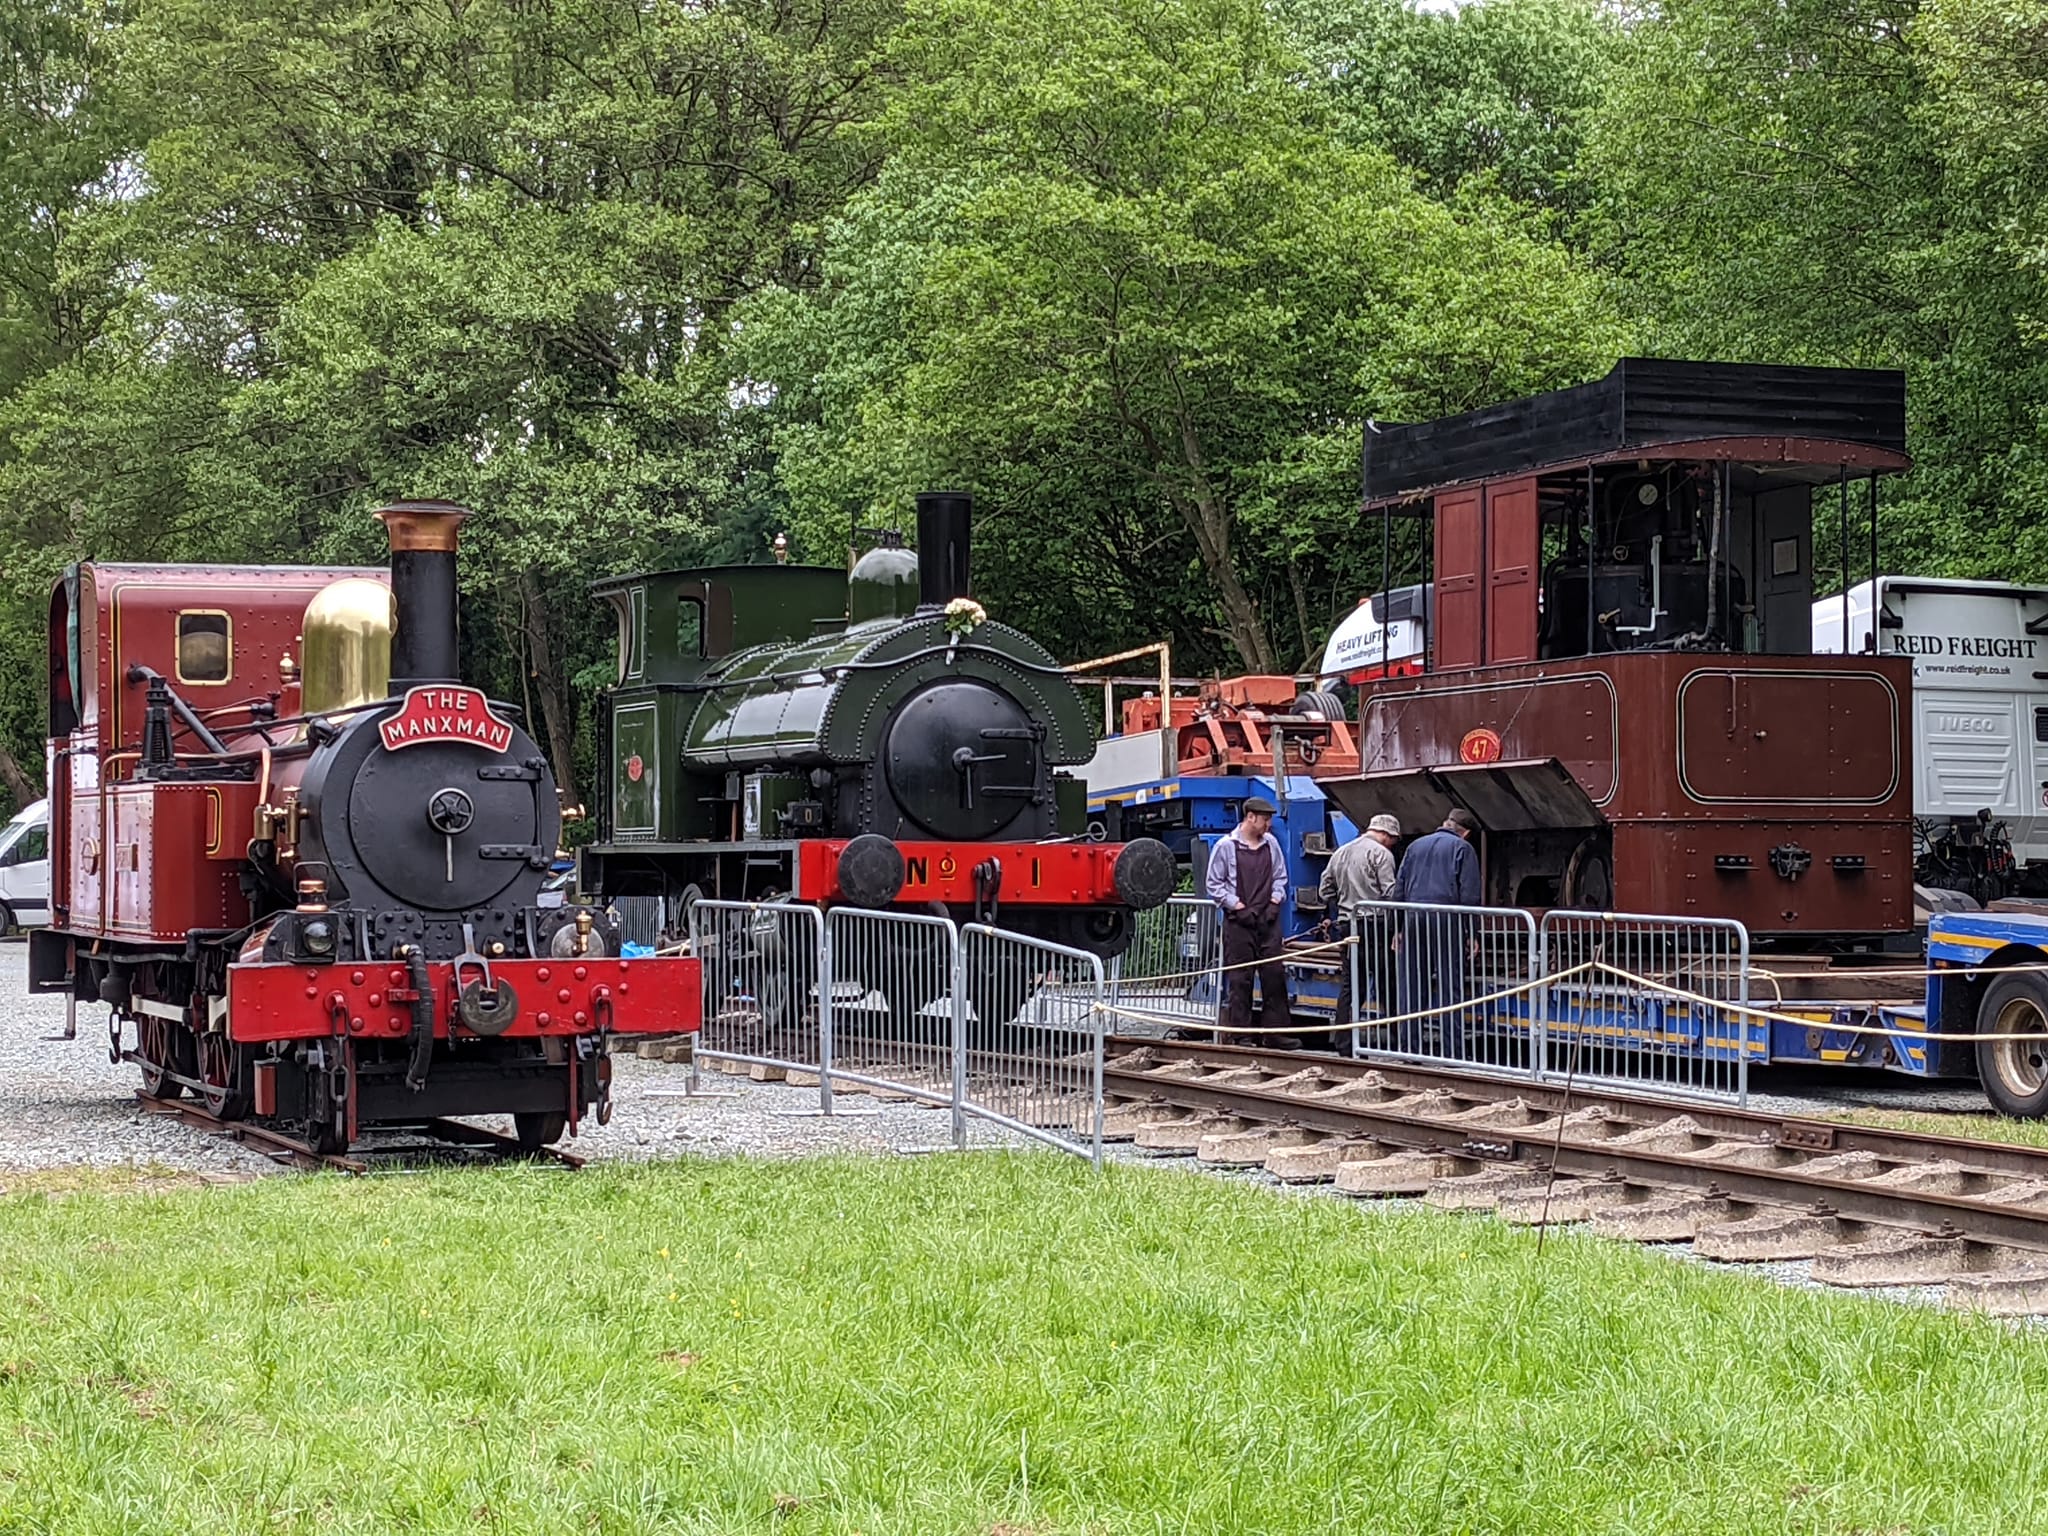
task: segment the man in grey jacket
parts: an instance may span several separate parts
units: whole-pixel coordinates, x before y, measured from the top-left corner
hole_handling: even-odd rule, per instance
[[[1278,1032],[1289,1027],[1290,1013],[1285,968],[1281,960],[1281,921],[1288,887],[1284,851],[1270,830],[1276,808],[1272,802],[1256,795],[1245,799],[1241,822],[1210,851],[1205,881],[1206,894],[1221,907],[1224,996],[1219,1021],[1222,1030],[1242,1033],[1251,1027],[1254,979],[1260,988],[1259,1026],[1262,1030]]]
[[[1367,903],[1390,901],[1397,878],[1393,849],[1401,836],[1398,819],[1384,813],[1372,817],[1365,832],[1337,850],[1327,865],[1318,886],[1335,933],[1341,937],[1357,934],[1359,948],[1355,960],[1347,953],[1341,957],[1336,1022],[1346,1028],[1352,1023],[1352,981],[1355,967],[1365,993],[1383,1014],[1391,1011],[1388,958],[1391,932],[1385,913],[1368,910]]]

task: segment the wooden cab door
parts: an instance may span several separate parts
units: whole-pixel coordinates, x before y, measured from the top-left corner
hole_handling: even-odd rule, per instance
[[[1489,665],[1534,661],[1538,653],[1538,573],[1541,557],[1541,535],[1536,483],[1532,478],[1487,487],[1485,497],[1486,576],[1485,659]]]

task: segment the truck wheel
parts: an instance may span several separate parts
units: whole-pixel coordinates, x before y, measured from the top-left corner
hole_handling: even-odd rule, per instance
[[[2048,1114],[2048,983],[2040,973],[2018,973],[1999,976],[1986,989],[1978,1010],[1977,1031],[1980,1036],[2013,1038],[1980,1038],[1974,1050],[1981,1084],[1995,1111],[2010,1117],[2032,1119]]]
[[[20,931],[16,917],[11,907],[6,902],[0,902],[0,939],[15,937]]]

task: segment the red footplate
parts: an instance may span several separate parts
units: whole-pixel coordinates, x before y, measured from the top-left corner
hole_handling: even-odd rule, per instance
[[[702,1019],[700,961],[685,957],[603,958],[491,961],[491,981],[501,991],[509,985],[518,1005],[510,1024],[489,1033],[506,1036],[582,1035],[602,1029],[622,1033],[669,1034],[699,1029]],[[415,997],[406,965],[389,962],[318,966],[287,963],[232,964],[228,968],[229,1036],[239,1043],[340,1036],[399,1039],[412,1033]],[[452,962],[429,963],[436,1037],[447,1037],[456,989]],[[479,985],[483,978],[477,966],[464,964],[463,985]],[[456,1033],[467,1036],[480,1034],[456,1019]]]

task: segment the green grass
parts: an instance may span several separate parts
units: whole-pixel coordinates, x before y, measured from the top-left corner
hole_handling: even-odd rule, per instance
[[[1082,1532],[2007,1533],[2048,1530],[2048,1334],[1882,1302],[1800,1293],[1590,1239],[1535,1240],[1488,1220],[1306,1199],[1170,1172],[991,1154],[960,1158],[463,1171],[411,1178],[266,1180],[240,1188],[0,1198],[0,1532],[947,1532],[1041,1536]]]
[[[160,1192],[248,1182],[249,1175],[203,1175],[158,1164],[140,1166],[119,1164],[102,1167],[78,1165],[26,1170],[0,1167],[0,1196],[31,1194],[62,1195],[81,1192],[110,1193]]]
[[[2048,1121],[2012,1119],[1997,1115],[1933,1111],[1856,1108],[1837,1112],[1828,1118],[1861,1125],[1924,1134],[1940,1135],[2033,1147],[2048,1148]]]

